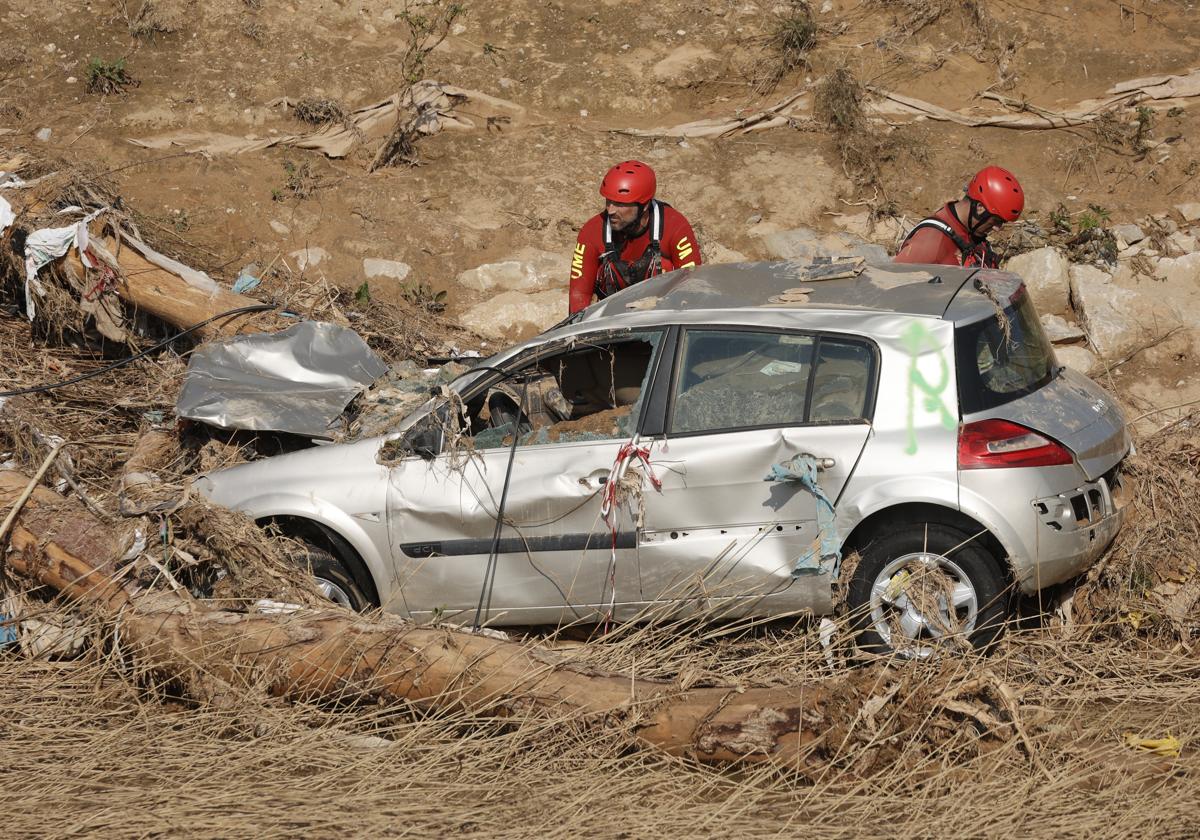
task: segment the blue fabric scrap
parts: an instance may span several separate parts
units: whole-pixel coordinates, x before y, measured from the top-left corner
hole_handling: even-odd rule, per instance
[[[772,466],[770,472],[763,480],[798,482],[816,498],[819,544],[815,544],[795,561],[792,573],[794,577],[806,574],[818,574],[829,571],[832,579],[836,579],[840,568],[841,553],[836,537],[834,506],[817,481],[817,463],[814,456],[801,453]]]

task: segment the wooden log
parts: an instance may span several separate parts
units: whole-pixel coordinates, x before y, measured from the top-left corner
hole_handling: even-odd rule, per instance
[[[120,268],[120,277],[114,290],[119,297],[134,307],[182,329],[187,328],[227,311],[255,305],[262,302],[221,288],[204,289],[155,264],[127,245],[120,247],[112,237],[103,237],[97,241],[115,260]],[[214,322],[198,329],[194,334],[199,340],[244,333],[270,332],[287,326],[275,311],[242,314]],[[76,249],[72,248],[66,257],[72,269],[83,277],[84,267]]]
[[[93,606],[115,623],[123,651],[141,667],[168,676],[198,699],[212,699],[215,690],[304,701],[398,703],[507,716],[536,714],[624,727],[645,743],[674,754],[716,763],[776,762],[801,771],[822,772],[861,729],[879,750],[900,742],[898,716],[879,712],[899,692],[918,709],[916,718],[926,722],[932,713],[920,705],[945,694],[945,686],[922,691],[932,670],[913,680],[913,669],[872,668],[796,686],[744,689],[713,687],[684,690],[671,683],[593,671],[550,652],[505,640],[443,628],[417,627],[389,615],[361,616],[339,608],[299,610],[284,614],[245,613],[215,608],[179,592],[132,592],[115,583],[106,572],[106,529],[80,506],[43,489],[30,500],[14,526],[7,561],[13,571],[32,577],[81,603]],[[28,482],[24,475],[0,471],[0,506],[10,506]],[[863,726],[864,709],[871,726]]]

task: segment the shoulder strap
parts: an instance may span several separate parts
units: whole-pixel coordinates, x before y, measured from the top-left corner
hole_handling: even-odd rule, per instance
[[[936,218],[926,218],[915,225],[907,235],[901,247],[903,248],[920,229],[931,229],[936,230],[944,235],[952,241],[962,254],[968,253],[973,247],[959,236],[950,225]]]
[[[652,198],[650,202],[651,219],[649,227],[650,241],[648,246],[656,251],[661,251],[661,242],[663,230],[664,204]],[[609,256],[613,259],[619,259],[620,254],[616,253],[611,225],[608,215],[604,213],[603,236],[604,252],[600,257]]]

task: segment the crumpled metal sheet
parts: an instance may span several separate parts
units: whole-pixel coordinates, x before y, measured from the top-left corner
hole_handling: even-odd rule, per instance
[[[225,429],[283,432],[318,438],[332,438],[331,427],[349,402],[388,369],[355,331],[330,323],[303,321],[280,333],[238,336],[205,344],[190,357],[188,372],[177,403],[178,417],[196,420]]]

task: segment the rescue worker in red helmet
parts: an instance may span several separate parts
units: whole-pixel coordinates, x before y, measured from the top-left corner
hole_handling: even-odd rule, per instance
[[[999,268],[999,259],[992,250],[986,238],[989,233],[1004,224],[1018,219],[1024,207],[1024,193],[1015,176],[1007,170],[997,166],[987,166],[973,177],[962,199],[949,202],[932,216],[921,221],[910,231],[895,258],[894,262],[956,265],[995,268]]]
[[[656,199],[656,176],[650,166],[638,161],[630,160],[613,165],[604,176],[599,191],[605,202],[605,210],[588,220],[580,230],[572,258],[570,277],[569,312],[574,313],[587,307],[594,298],[602,299],[622,289],[660,273],[700,265],[702,260],[695,234],[688,220],[671,206]]]

